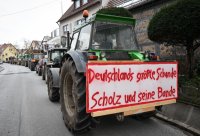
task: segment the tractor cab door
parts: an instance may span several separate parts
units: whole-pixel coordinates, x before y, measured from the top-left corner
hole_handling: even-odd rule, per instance
[[[72,41],[70,46],[70,50],[84,51],[89,49],[90,41],[91,37],[90,39],[91,36],[92,24],[87,24],[87,25],[83,27],[78,30],[73,34]]]

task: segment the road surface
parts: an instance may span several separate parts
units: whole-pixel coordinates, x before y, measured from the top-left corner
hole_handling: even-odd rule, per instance
[[[44,81],[42,81],[41,77],[37,76],[36,73],[23,66],[12,65],[8,64],[3,64],[4,70],[0,72],[0,136],[72,136],[72,135],[65,126],[63,121],[59,103],[53,103],[49,101],[47,94],[47,87]],[[167,124],[161,121],[154,118],[147,119],[142,121],[131,118],[126,118],[124,122],[119,122],[113,117],[104,117],[101,122],[96,128],[85,134],[82,134],[82,136],[148,136],[186,136],[191,134],[185,132],[173,126]]]

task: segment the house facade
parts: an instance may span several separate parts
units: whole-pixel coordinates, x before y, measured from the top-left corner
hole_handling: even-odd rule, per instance
[[[42,48],[41,41],[39,41],[33,40],[31,43],[30,48],[29,46],[29,50],[42,50]]]
[[[10,60],[8,59],[12,57],[13,59],[13,57],[16,58],[18,54],[18,52],[16,48],[11,44],[4,44],[0,46],[0,60],[6,62]]]
[[[56,47],[60,47],[60,41],[61,43],[60,38],[59,28],[56,29],[51,32],[51,39],[47,41],[48,50],[49,49]]]
[[[58,21],[59,26],[60,36],[67,36],[67,32],[68,30],[71,34],[73,31],[75,26],[78,25],[84,20],[82,14],[83,10],[87,9],[89,11],[89,15],[95,14],[97,11],[103,7],[107,6],[109,0],[72,0],[73,2],[73,3],[67,11],[61,17]]]
[[[49,36],[44,36],[41,42],[41,45],[45,53],[46,51],[47,53],[48,47],[48,46],[47,42],[53,38]]]

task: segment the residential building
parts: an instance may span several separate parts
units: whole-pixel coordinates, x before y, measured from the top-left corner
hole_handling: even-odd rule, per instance
[[[41,44],[42,47],[45,52],[48,50],[48,46],[47,42],[51,40],[53,38],[49,36],[44,36],[42,41]]]
[[[30,48],[29,46],[29,50],[42,50],[41,41],[33,40],[31,43]]]
[[[0,46],[0,60],[5,62],[9,61],[9,57],[10,58],[13,57],[11,58],[16,58],[18,54],[18,52],[16,48],[11,44],[4,44]]]
[[[94,14],[100,9],[103,7],[107,6],[109,0],[72,0],[73,2],[73,3],[70,7],[61,17],[57,22],[59,24],[60,36],[64,36],[63,35],[67,36],[67,32],[68,30],[71,34],[74,29],[75,26],[80,24],[84,19],[82,15],[83,10],[87,9],[89,11],[90,17],[93,13]]]
[[[60,47],[61,46],[60,43],[61,42],[60,39],[59,28],[56,29],[51,32],[51,38],[48,42],[47,40],[48,49],[56,47]]]

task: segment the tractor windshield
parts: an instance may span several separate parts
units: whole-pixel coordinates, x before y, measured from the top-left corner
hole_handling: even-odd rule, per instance
[[[97,21],[94,25],[92,44],[92,49],[97,50],[138,50],[138,47],[135,41],[134,32],[134,27],[130,25],[113,23],[107,22],[101,22]]]
[[[54,61],[55,59],[60,60],[62,57],[66,52],[65,50],[54,50],[53,52],[52,50],[51,59],[52,60]]]
[[[32,57],[34,59],[41,59],[43,55],[44,54],[33,54]]]

